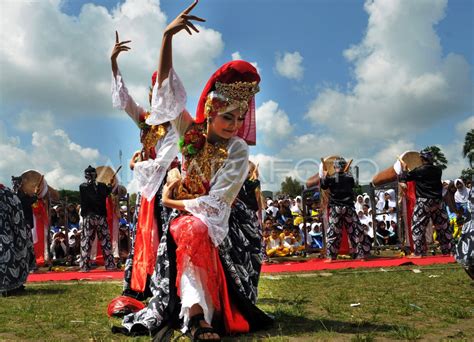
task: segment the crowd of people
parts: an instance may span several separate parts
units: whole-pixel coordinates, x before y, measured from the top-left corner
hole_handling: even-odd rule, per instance
[[[51,263],[53,265],[75,266],[80,264],[80,260],[81,252],[80,247],[81,237],[84,227],[84,218],[81,214],[81,205],[77,203],[68,203],[67,205],[57,204],[50,209],[50,217],[49,241],[51,241],[49,250]],[[118,222],[119,229],[116,237],[111,236],[111,240],[117,240],[118,242],[113,252],[116,264],[120,267],[124,265],[130,251],[132,230],[134,229],[135,221],[133,218],[135,206],[129,208],[125,205],[121,205],[118,216],[112,218]],[[91,266],[96,267],[98,239],[94,239],[91,246]]]
[[[301,196],[292,197],[279,194],[279,199],[266,198],[263,213],[262,231],[264,249],[268,258],[276,257],[305,255],[306,237],[308,241],[307,244],[312,250],[324,248],[324,240],[323,230],[328,228],[323,223],[323,213],[320,208],[319,193],[307,200],[305,212],[304,210]],[[352,202],[366,237],[374,247],[388,246],[397,249],[402,248],[407,241],[400,222],[403,218],[399,216],[399,207],[396,189],[375,190],[374,209],[370,197],[367,193],[359,194]],[[464,182],[460,179],[443,181],[443,207],[446,211],[449,219],[449,229],[452,233],[455,243],[460,238],[464,222],[470,221],[470,215],[468,210],[469,194],[472,185],[470,181]],[[430,223],[427,233],[427,243],[435,248],[437,241],[437,234]]]

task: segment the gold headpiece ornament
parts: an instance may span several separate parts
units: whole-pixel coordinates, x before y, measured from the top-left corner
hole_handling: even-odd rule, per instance
[[[259,84],[255,81],[253,82],[242,82],[226,83],[216,82],[215,86],[217,93],[221,95],[226,98],[231,99],[235,101],[250,101],[255,94],[259,92]]]
[[[258,82],[242,82],[226,83],[216,82],[216,90],[208,94],[205,105],[205,116],[207,117],[212,113],[215,115],[219,115],[239,108],[240,114],[244,114],[248,111],[249,102],[259,90]]]

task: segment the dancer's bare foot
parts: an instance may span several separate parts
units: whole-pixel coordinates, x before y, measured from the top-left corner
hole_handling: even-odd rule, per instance
[[[332,263],[336,260],[331,258],[330,258],[326,258],[324,261],[324,263]]]

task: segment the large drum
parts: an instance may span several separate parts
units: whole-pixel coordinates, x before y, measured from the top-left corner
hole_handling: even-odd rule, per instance
[[[377,187],[386,184],[396,181],[398,177],[402,170],[401,162],[398,159],[393,166],[391,166],[375,175],[372,180],[372,184]],[[407,166],[409,171],[410,171],[422,165],[421,159],[418,151],[406,151],[399,157]]]
[[[328,156],[322,160],[323,165],[324,169],[328,172],[328,176],[333,176],[335,173],[334,164],[334,160],[341,157],[337,156]],[[319,173],[318,173],[309,178],[306,182],[306,186],[309,188],[320,184],[320,178]]]
[[[35,194],[35,189],[38,185],[40,187],[38,197],[43,199],[48,193],[50,188],[46,181],[40,173],[35,170],[27,170],[20,176],[22,180],[21,181],[21,188],[27,195],[32,196]],[[56,193],[58,192],[53,189]],[[59,198],[59,193],[58,196]]]
[[[112,183],[111,184],[113,188],[113,191],[117,190],[117,189],[119,185],[119,181],[117,175],[115,175],[115,170],[109,166],[99,166],[96,168],[97,174],[97,182],[100,182],[106,184]]]

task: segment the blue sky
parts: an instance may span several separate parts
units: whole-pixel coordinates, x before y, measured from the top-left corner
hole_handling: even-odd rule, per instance
[[[456,177],[467,164],[460,154],[460,147],[466,131],[474,126],[473,109],[473,31],[474,6],[472,1],[419,1],[285,0],[233,1],[203,0],[194,10],[195,14],[207,19],[200,34],[191,38],[181,33],[175,51],[178,61],[175,66],[188,91],[188,109],[193,113],[200,89],[216,67],[237,56],[257,64],[262,77],[261,90],[257,97],[259,121],[258,145],[251,148],[252,158],[260,163],[265,188],[276,190],[285,175],[299,176],[302,180],[315,170],[315,165],[306,163],[299,171],[294,167],[302,161],[337,153],[356,160],[371,159],[380,170],[393,163],[397,155],[408,149],[420,149],[428,145],[440,145],[448,158],[451,167],[444,173],[447,178]],[[52,0],[40,3],[21,1],[3,3],[0,63],[0,152],[11,155],[0,162],[0,182],[9,183],[10,175],[32,167],[46,174],[46,179],[55,187],[77,188],[87,163],[119,165],[118,151],[123,150],[123,164],[139,146],[138,130],[125,114],[111,108],[109,55],[114,41],[114,30],[118,29],[122,39],[132,39],[131,51],[119,57],[119,65],[133,97],[144,105],[149,77],[156,63],[163,26],[188,5],[189,1],[165,1],[141,0],[113,1]],[[10,23],[19,22],[20,15],[32,17],[31,22],[20,27]],[[131,173],[125,170],[122,176],[126,185],[131,179]],[[373,169],[367,166],[364,176],[369,181]]]

